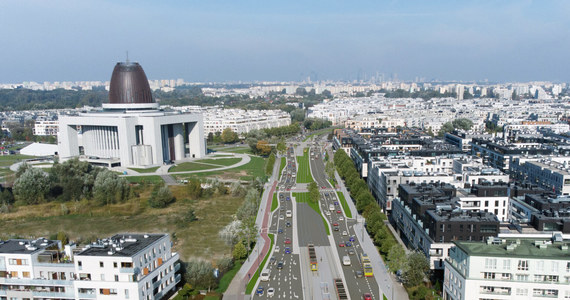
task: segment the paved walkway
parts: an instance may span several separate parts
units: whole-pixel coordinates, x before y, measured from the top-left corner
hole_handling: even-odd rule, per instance
[[[223,297],[225,299],[234,299],[239,300],[250,299],[250,295],[245,294],[246,287],[249,280],[260,266],[271,245],[270,240],[268,236],[269,220],[271,213],[271,205],[276,187],[278,182],[279,174],[280,158],[278,158],[275,163],[272,175],[263,192],[262,199],[256,220],[256,224],[260,230],[260,235],[257,240],[256,244],[249,257],[244,263],[230,284]]]

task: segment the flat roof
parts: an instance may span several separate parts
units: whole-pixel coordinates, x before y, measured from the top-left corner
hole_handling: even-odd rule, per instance
[[[543,239],[511,239],[506,239],[506,244],[488,244],[485,242],[454,241],[455,245],[469,255],[474,256],[481,256],[488,257],[492,256],[503,257],[524,258],[541,259],[539,258],[551,259],[570,260],[570,241],[566,240],[562,242],[556,242],[549,244],[547,244],[545,249],[541,249],[537,246],[534,245],[535,241],[551,242],[549,240]],[[507,245],[515,243],[518,240],[520,241],[520,245],[516,246],[513,250],[507,250]],[[561,249],[562,244],[568,246],[568,249],[564,250]]]
[[[87,246],[79,253],[75,256],[92,256],[125,257],[131,257],[138,253],[144,249],[167,235],[168,234],[141,234],[123,233],[121,234],[117,234],[109,238],[98,241]]]
[[[58,241],[49,240],[41,238],[36,240],[20,239],[13,239],[4,241],[0,241],[0,254],[32,254],[37,252],[42,251],[47,248],[58,245]]]

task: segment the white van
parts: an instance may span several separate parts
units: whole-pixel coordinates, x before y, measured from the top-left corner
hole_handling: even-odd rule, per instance
[[[329,210],[332,211],[336,210],[335,209],[335,206],[332,204],[329,205]]]
[[[292,218],[292,211],[291,210],[287,210],[286,213],[286,217],[290,218],[291,216]]]
[[[351,264],[351,261],[349,256],[343,256],[343,265],[348,266],[352,265]]]

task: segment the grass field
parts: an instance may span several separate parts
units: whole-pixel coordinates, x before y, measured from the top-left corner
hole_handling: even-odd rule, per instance
[[[250,181],[256,177],[266,178],[264,171],[265,159],[261,157],[255,156],[251,156],[250,162],[244,165],[234,168],[225,170],[209,171],[199,172],[188,174],[182,174],[172,175],[177,179],[187,179],[192,178],[205,179],[209,178],[228,179],[232,179]]]
[[[123,178],[127,179],[130,183],[151,183],[155,184],[156,183],[161,183],[165,181],[158,175],[151,175],[149,176],[127,176]]]
[[[320,209],[319,202],[317,201],[312,201],[311,202],[308,191],[304,193],[293,193],[293,197],[295,197],[295,201],[299,203],[306,203],[321,216],[327,235],[330,235],[330,230],[328,224],[325,219],[322,215]]]
[[[61,204],[54,202],[32,206],[20,207],[13,212],[7,214],[3,214],[0,220],[0,239],[6,239],[12,237],[30,238],[35,237],[47,237],[60,231],[66,232],[70,240],[92,240],[96,238],[104,238],[120,232],[132,232],[169,233],[174,244],[173,251],[179,252],[183,261],[187,261],[191,258],[203,258],[214,261],[224,256],[231,255],[231,247],[225,244],[218,236],[218,232],[232,220],[237,209],[243,202],[243,198],[235,198],[229,195],[217,196],[195,200],[186,200],[186,186],[170,186],[177,201],[166,208],[160,209],[153,209],[148,207],[147,200],[152,188],[139,191],[140,197],[128,201],[124,203],[101,207],[94,207],[87,200],[64,203],[71,214],[63,215]],[[184,223],[181,218],[190,208],[194,209],[198,220],[190,223]]]
[[[18,154],[13,154],[15,155],[1,155],[0,158],[0,166],[8,167],[15,163],[19,162],[25,159],[34,158],[33,156],[30,156]]]
[[[285,157],[281,157],[280,167],[279,172],[279,178],[281,178],[281,176],[282,172],[286,165],[286,159]]]
[[[234,157],[236,158],[229,158],[209,159],[205,159],[194,161],[200,163],[205,163],[215,165],[224,166],[228,166],[233,165],[241,161],[242,159],[238,157]]]
[[[208,164],[203,164],[195,162],[185,162],[171,167],[168,171],[169,173],[176,172],[181,172],[196,171],[214,169],[221,167],[219,166],[215,166]]]
[[[131,170],[135,171],[139,173],[152,173],[156,172],[156,170],[160,167],[156,166],[158,167],[144,168],[128,168]]]
[[[276,194],[276,191],[273,195],[272,203],[271,208],[272,213],[278,206],[277,192]]]
[[[248,284],[246,290],[246,294],[251,294],[252,291],[255,286],[256,283],[261,271],[264,267],[267,261],[273,250],[274,240],[274,235],[272,234],[268,234],[269,237],[271,241],[270,247],[268,252],[263,260],[261,264],[257,269],[255,273]]]
[[[303,156],[297,156],[298,170],[296,179],[296,183],[309,183],[313,181],[310,170],[309,156],[309,152],[308,150],[304,151],[304,152]]]
[[[337,192],[338,197],[343,208],[343,210],[347,218],[352,218],[352,214],[350,209],[344,196],[342,192]]]

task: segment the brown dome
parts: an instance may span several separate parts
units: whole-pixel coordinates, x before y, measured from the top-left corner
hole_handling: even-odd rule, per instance
[[[148,103],[154,103],[154,102],[148,80],[143,69],[138,63],[125,62],[118,62],[113,71],[110,83],[109,98],[109,103],[114,104],[125,104]]]

